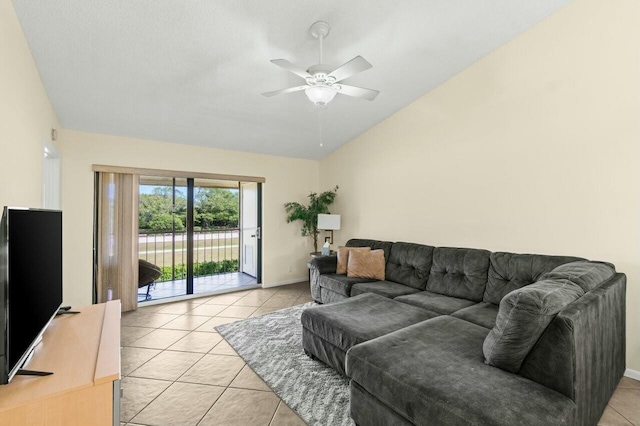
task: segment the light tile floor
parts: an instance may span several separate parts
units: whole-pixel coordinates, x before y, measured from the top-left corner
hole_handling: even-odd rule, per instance
[[[311,301],[308,282],[269,289],[255,289],[158,305],[142,306],[136,311],[123,314],[121,332],[122,356],[122,386],[124,393],[121,403],[121,425],[178,426],[236,426],[301,426],[306,425],[290,408],[286,406],[237,354],[215,330],[214,326],[270,312]]]
[[[121,404],[121,425],[170,426],[304,426],[304,422],[271,391],[214,329],[214,326],[266,313],[311,301],[308,282],[274,288],[249,290],[159,305],[144,306],[133,312],[123,314],[121,331],[122,357],[122,384],[124,395]],[[625,377],[620,382],[599,423],[603,426],[640,426],[640,382]]]

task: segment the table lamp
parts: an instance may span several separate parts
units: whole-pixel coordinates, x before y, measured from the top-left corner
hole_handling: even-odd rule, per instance
[[[318,214],[317,227],[319,230],[330,231],[330,239],[329,243],[333,245],[333,230],[340,230],[341,222],[341,216],[336,214]]]

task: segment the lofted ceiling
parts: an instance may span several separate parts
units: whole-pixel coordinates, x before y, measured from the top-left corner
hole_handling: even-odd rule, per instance
[[[68,129],[300,158],[320,159],[391,115],[566,4],[570,0],[360,0],[320,0],[315,2],[295,0],[129,0],[12,0],[60,124]],[[260,96],[264,92],[304,84],[303,80],[270,63],[270,59],[283,58],[305,69],[318,62],[318,42],[308,32],[310,25],[319,20],[328,21],[332,30],[324,42],[324,62],[336,67],[361,54],[374,68],[343,81],[347,84],[380,90],[380,95],[372,102],[339,95],[319,114],[323,145],[319,143],[317,111],[302,91],[270,98]]]

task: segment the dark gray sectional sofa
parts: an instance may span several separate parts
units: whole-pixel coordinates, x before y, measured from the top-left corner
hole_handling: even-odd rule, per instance
[[[336,274],[337,256],[318,257],[309,261],[312,297],[323,305],[306,309],[302,316],[304,350],[310,355],[326,363],[351,379],[351,414],[357,425],[596,425],[625,369],[625,305],[626,277],[608,263],[588,261],[577,257],[519,254],[473,249],[433,247],[419,244],[353,239],[346,244],[352,247],[364,246],[385,250],[386,268],[384,281],[363,280]]]

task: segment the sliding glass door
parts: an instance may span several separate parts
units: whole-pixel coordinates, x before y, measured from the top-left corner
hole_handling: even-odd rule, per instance
[[[193,252],[194,288],[194,293],[198,293],[214,291],[231,278],[232,274],[237,274],[239,270],[239,223],[240,211],[238,182],[230,181],[202,179],[194,179],[194,229],[193,234],[194,248]]]
[[[140,176],[139,193],[139,258],[159,267],[162,273],[155,283],[164,283],[161,289],[154,289],[152,295],[156,298],[163,297],[178,296],[187,294],[187,232],[187,179],[180,178]],[[138,298],[141,301],[142,292]]]
[[[223,180],[140,176],[140,204],[139,208],[140,226],[139,241],[140,257],[160,268],[163,272],[150,293],[152,299],[220,291],[258,284],[260,278],[259,267],[260,249],[258,191],[260,184]],[[142,301],[147,297],[141,293],[138,300]]]

